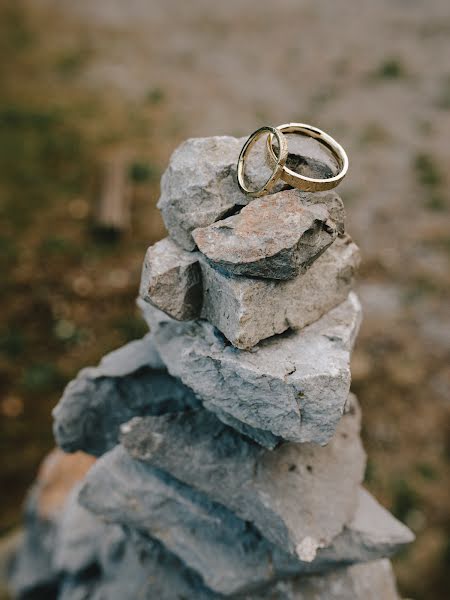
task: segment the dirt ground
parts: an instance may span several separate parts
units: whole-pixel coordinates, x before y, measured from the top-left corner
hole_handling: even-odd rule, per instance
[[[348,212],[348,230],[362,249],[363,263],[358,286],[366,315],[353,360],[353,387],[364,409],[364,442],[369,455],[366,484],[379,500],[415,531],[418,540],[394,562],[402,594],[417,600],[442,600],[450,586],[449,432],[450,314],[448,309],[450,246],[449,222],[450,188],[450,9],[447,0],[350,0],[344,3],[327,0],[229,0],[224,4],[203,0],[103,0],[22,0],[12,3],[0,0],[0,248],[2,316],[0,327],[0,471],[1,501],[0,532],[9,532],[20,521],[20,503],[42,456],[52,445],[50,412],[65,384],[81,367],[96,363],[103,353],[141,334],[145,328],[133,306],[145,247],[165,234],[156,207],[159,178],[173,149],[186,137],[219,134],[245,135],[260,125],[296,121],[309,122],[331,132],[348,149],[351,171],[340,189]],[[132,189],[132,226],[119,238],[94,228],[95,182],[101,159],[119,149],[130,154],[129,182]]]

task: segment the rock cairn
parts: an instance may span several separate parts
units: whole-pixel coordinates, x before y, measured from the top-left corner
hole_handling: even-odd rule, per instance
[[[56,443],[67,452],[83,451],[98,458],[46,530],[52,542],[40,553],[47,566],[42,584],[56,590],[57,599],[99,599],[218,600],[224,597],[267,600],[398,599],[388,557],[413,539],[411,532],[391,515],[361,486],[366,460],[360,437],[360,408],[350,389],[350,356],[361,319],[361,307],[352,287],[359,260],[359,250],[345,231],[343,202],[335,192],[309,193],[278,188],[274,194],[249,202],[236,185],[235,166],[243,141],[228,136],[188,140],[176,150],[162,179],[159,205],[170,236],[147,249],[138,302],[151,333],[105,356],[97,367],[84,369],[67,387],[54,413]],[[300,139],[290,160],[303,174],[328,177],[337,167],[316,141]],[[19,595],[38,589],[35,580],[24,575],[33,561],[31,547],[39,520],[35,500],[29,504],[30,525],[12,577]],[[249,178],[264,177],[263,159],[256,150]]]

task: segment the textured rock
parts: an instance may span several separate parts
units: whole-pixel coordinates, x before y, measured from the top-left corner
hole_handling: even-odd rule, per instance
[[[237,592],[251,584],[258,584],[266,580],[268,574],[272,573],[272,556],[267,542],[254,529],[225,508],[212,502],[205,496],[178,482],[163,472],[132,459],[120,445],[99,460],[87,478],[79,499],[87,508],[110,522],[125,524],[158,540],[189,567],[201,574],[206,585],[216,591],[227,594]],[[281,549],[280,556],[287,556]]]
[[[143,528],[157,520],[151,513],[153,507],[159,516],[156,526],[165,543],[176,547],[189,563],[216,570],[207,575],[220,590],[233,590],[246,600],[269,599],[363,598],[370,592],[374,598],[393,599],[389,592],[394,589],[387,561],[382,573],[369,563],[358,568],[335,569],[337,564],[374,558],[382,553],[387,555],[411,538],[409,531],[399,524],[364,491],[360,491],[356,514],[328,548],[319,549],[316,558],[308,563],[299,561],[275,547],[221,506],[208,501],[159,471],[140,465],[119,447],[97,463],[111,489],[103,497],[102,479],[97,491],[101,505],[107,504],[107,513],[128,516],[126,523],[135,523],[142,519]],[[57,598],[61,600],[121,600],[128,598],[219,600],[225,595],[206,588],[199,575],[157,541],[132,528],[118,526],[96,518],[77,503],[77,481],[88,464],[82,459],[70,481],[64,476],[62,484],[66,494],[53,492],[60,478],[63,456],[57,452],[46,465],[34,490],[25,538],[29,541],[21,548],[13,573],[12,582],[18,598]],[[107,460],[122,453],[127,458],[119,471]],[[318,572],[331,567],[335,570],[320,575],[292,579],[293,575]],[[96,465],[88,476],[96,481]],[[276,583],[277,577],[292,577]],[[51,521],[51,537],[46,529]],[[178,502],[179,510],[173,511]],[[239,544],[232,539],[237,536]]]
[[[226,597],[205,587],[199,576],[189,569],[176,557],[164,549],[161,544],[135,531],[124,532],[120,527],[104,524],[100,555],[92,575],[65,576],[61,583],[58,600],[122,600],[134,598],[168,600],[219,600]],[[398,600],[392,570],[388,560],[380,560],[368,563],[339,568],[317,575],[292,578],[263,586],[255,591],[237,595],[242,600],[368,600]]]
[[[332,436],[343,411],[350,385],[350,352],[359,327],[361,311],[357,297],[351,292],[347,300],[312,324],[297,332],[292,332],[263,341],[250,353],[230,347],[213,326],[205,321],[178,322],[144,302],[139,302],[151,327],[156,346],[170,373],[179,378],[203,401],[205,407],[213,411],[217,406],[219,418],[225,413],[253,428],[269,432],[288,441],[326,443]]]
[[[84,476],[95,460],[82,453],[67,455],[59,450],[54,450],[46,457],[41,466],[36,480],[27,497],[25,513],[25,532],[20,546],[11,567],[9,578],[10,587],[18,598],[34,598],[33,594],[40,598],[45,597],[51,598],[55,596],[58,585],[58,573],[55,563],[55,549],[66,506],[72,490]]]
[[[309,577],[300,577],[292,580],[280,582],[273,587],[266,590],[262,590],[255,595],[244,595],[242,600],[400,600],[396,590],[395,580],[390,562],[385,559],[364,564],[341,568],[324,575]]]
[[[71,502],[66,508],[65,523],[71,527],[65,527],[59,534],[54,556],[57,562],[58,600],[113,600],[144,599],[173,600],[183,598],[205,600],[220,598],[202,584],[200,576],[190,570],[176,557],[165,550],[160,543],[140,534],[136,531],[129,531],[117,525],[107,523],[95,517],[75,502]]]
[[[53,563],[53,568],[59,573],[67,575],[76,575],[83,572],[98,561],[104,537],[107,533],[105,524],[79,504],[78,499],[81,484],[79,483],[72,490],[67,499],[58,527],[55,543]]]
[[[141,340],[135,341],[105,356],[97,368],[84,368],[76,378],[67,386],[61,399],[53,412],[54,422],[54,434],[59,446],[69,452],[81,449],[93,455],[100,455],[116,444],[121,424],[138,415],[152,415],[181,410],[200,405],[193,393],[180,382],[169,375],[165,369],[155,349],[151,336],[147,335]]]
[[[187,250],[193,250],[195,245],[190,232],[197,227],[207,225],[221,218],[238,207],[246,204],[248,200],[238,187],[236,180],[236,164],[243,141],[232,137],[231,136],[189,139],[179,146],[171,156],[169,164],[161,179],[161,194],[158,205],[169,233],[174,240]]]
[[[205,584],[215,591],[226,595],[239,593],[290,575],[321,570],[332,563],[348,562],[347,555],[357,554],[357,550],[350,541],[340,543],[343,554],[335,553],[331,547],[327,549],[328,555],[323,564],[319,555],[316,561],[301,562],[264,539],[249,525],[218,504],[210,502],[208,498],[181,484],[164,473],[131,458],[119,445],[102,458],[88,476],[80,497],[81,502],[106,520],[123,524],[157,539],[186,564],[201,575]],[[371,553],[377,555],[377,548],[370,547]],[[390,537],[385,534],[385,541]],[[382,544],[383,551],[387,544]]]
[[[168,238],[158,242],[147,250],[142,272],[140,291],[140,297],[147,301],[149,301],[172,317],[179,320],[187,320],[199,317],[202,299],[201,271],[196,255],[184,251],[176,244]]]
[[[334,240],[338,233],[338,225],[331,219],[325,203],[308,204],[304,200],[305,195],[297,190],[288,190],[253,200],[237,214],[203,228],[196,228],[192,234],[198,248],[214,265],[231,275],[241,275],[279,280],[291,279],[308,268]]]
[[[273,449],[277,447],[282,440],[277,436],[273,435],[270,431],[260,429],[252,427],[233,417],[228,413],[222,410],[216,406],[214,409],[214,413],[224,424],[228,425],[241,434],[268,449]]]
[[[348,412],[339,424],[336,434],[325,448],[314,444],[284,444],[272,452],[245,439],[229,427],[225,426],[210,412],[201,410],[175,415],[134,419],[122,427],[122,443],[132,456],[169,473],[178,480],[206,494],[210,499],[226,506],[242,519],[253,523],[265,537],[293,554],[307,539],[313,546],[313,554],[321,544],[327,546],[354,514],[358,487],[364,474],[365,458],[359,437],[360,415],[355,399],[351,398]],[[334,498],[332,510],[328,500]]]
[[[355,273],[359,264],[359,249],[347,235],[337,239],[333,244],[311,267],[307,272],[287,281],[274,281],[244,277],[229,276],[209,264],[200,253],[187,253],[168,238],[151,247],[152,260],[159,264],[164,264],[166,254],[170,257],[170,269],[176,272],[175,261],[180,267],[187,262],[199,267],[198,260],[203,274],[203,298],[197,296],[195,305],[191,303],[183,305],[183,300],[190,294],[180,288],[189,282],[185,277],[173,281],[173,294],[163,283],[161,291],[157,285],[149,291],[147,275],[150,269],[144,268],[141,289],[141,298],[153,304],[170,316],[178,320],[183,313],[187,319],[201,316],[219,329],[232,344],[241,349],[251,348],[261,340],[283,332],[288,328],[300,329],[318,319],[328,311],[344,301],[352,287]]]
[[[336,240],[313,264],[306,272],[297,276],[293,279],[279,282],[245,277],[230,277],[214,268],[205,260],[201,261],[204,286],[202,317],[217,327],[234,346],[243,349],[251,348],[261,340],[283,332],[289,329],[301,329],[317,320],[330,310],[345,300],[353,285],[355,274],[359,264],[359,250],[349,237],[345,236]]]
[[[383,557],[389,557],[414,540],[414,535],[408,528],[396,519],[385,509],[365,490],[361,487],[358,497],[357,508],[351,520],[346,526],[341,534],[334,539],[332,544],[327,548],[319,549],[316,562],[322,567],[336,565],[336,557],[345,557],[347,563],[368,561]]]
[[[237,184],[236,167],[239,154],[246,138],[238,139],[226,136],[189,139],[178,147],[172,155],[167,169],[161,178],[161,194],[158,205],[167,229],[171,237],[186,250],[193,250],[195,246],[191,233],[196,228],[206,226],[235,212],[248,203],[249,198],[242,194]],[[288,166],[307,176],[318,177],[329,177],[336,169],[336,163],[323,146],[311,138],[300,136],[290,136]],[[272,173],[265,156],[264,142],[251,151],[246,172],[250,185],[260,186]],[[281,189],[281,183],[274,191]]]
[[[104,550],[100,557],[101,574],[91,595],[83,596],[82,600],[218,600],[223,597],[206,588],[198,575],[190,570],[176,557],[165,550],[160,543],[134,531],[123,532],[120,528],[113,528],[114,538],[103,544]],[[78,600],[77,597],[69,596],[57,600]]]
[[[25,515],[26,529],[20,546],[10,568],[9,577],[9,586],[15,597],[20,598],[32,597],[33,592],[37,590],[43,595],[48,594],[49,599],[54,597],[57,584],[56,574],[52,564],[54,543],[55,542],[58,519],[56,515],[53,519],[41,517],[36,510],[36,504],[35,489],[28,496],[25,508]]]

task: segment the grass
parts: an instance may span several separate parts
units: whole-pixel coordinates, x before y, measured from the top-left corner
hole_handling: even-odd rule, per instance
[[[450,110],[450,75],[446,75],[443,79],[441,83],[441,87],[437,96],[436,105],[439,109],[446,111]]]
[[[419,153],[414,157],[413,164],[413,168],[417,182],[423,189],[425,193],[425,207],[432,211],[441,212],[447,209],[447,203],[443,190],[444,178],[435,158],[431,154],[425,153]]]
[[[420,184],[425,187],[436,188],[440,186],[442,182],[442,177],[435,160],[430,154],[420,153],[415,156],[414,163],[414,167],[417,179]]]
[[[406,77],[406,70],[402,62],[399,58],[393,57],[389,57],[382,61],[381,63],[373,73],[373,78],[381,80],[395,80]]]

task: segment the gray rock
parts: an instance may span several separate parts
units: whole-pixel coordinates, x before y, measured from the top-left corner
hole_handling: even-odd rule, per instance
[[[378,558],[389,557],[414,540],[414,534],[404,525],[396,519],[385,509],[362,487],[359,492],[357,506],[355,513],[340,535],[336,537],[328,548],[318,549],[317,561],[321,567],[328,565],[333,567],[336,563],[336,557],[345,557],[344,562],[351,563],[371,561]]]
[[[29,516],[25,538],[28,542],[23,545],[16,560],[15,576],[25,574],[17,566],[26,569],[25,578],[12,580],[18,597],[30,599],[43,597],[64,600],[119,600],[126,598],[157,598],[163,600],[190,598],[201,600],[219,600],[223,595],[206,588],[199,575],[184,564],[158,542],[135,529],[123,528],[96,518],[78,504],[76,487],[60,510],[51,517],[52,531],[50,538],[44,533],[50,521],[37,511],[37,494],[30,495]],[[157,475],[157,509],[161,518],[159,528],[167,526],[186,554],[191,550],[199,555],[190,563],[208,563],[208,544],[204,552],[202,542],[216,543],[219,560],[212,560],[214,567],[222,566],[223,571],[213,577],[224,590],[228,584],[239,592],[250,587],[256,591],[244,596],[251,600],[273,591],[277,599],[280,590],[307,590],[314,578],[298,579],[274,583],[277,578],[335,568],[336,564],[377,556],[380,551],[391,553],[394,544],[404,543],[405,535],[397,523],[364,492],[360,493],[357,514],[327,549],[320,549],[311,563],[300,562],[272,545],[222,507],[213,504],[214,509],[207,511],[210,521],[203,523],[205,503],[203,496],[189,494],[189,490],[152,468],[150,479],[154,484]],[[123,478],[113,469],[107,472],[114,490],[112,503],[118,505],[125,503],[123,513],[136,513],[139,520],[153,504],[148,499],[156,490],[151,484],[147,495],[124,492],[123,487],[129,482],[145,490],[150,481],[138,482],[133,466]],[[233,532],[241,540],[242,548],[238,562],[235,555],[236,544],[232,542]],[[167,485],[170,480],[176,484],[168,497],[161,481]],[[224,538],[220,531],[225,522],[232,525]],[[172,510],[175,502],[182,502],[175,519]],[[184,550],[182,521],[188,528]],[[323,574],[317,582],[327,581],[330,574]],[[201,533],[202,526],[213,535]],[[198,538],[200,544],[196,552],[195,546]],[[41,534],[47,543],[42,544]]]
[[[188,320],[200,317],[202,298],[202,288],[200,267],[196,255],[182,250],[179,246],[168,238],[158,242],[147,250],[143,266],[140,289],[140,297],[150,302],[174,318],[180,320]]]
[[[7,533],[3,533],[0,539],[0,598],[7,600],[10,596],[8,592],[8,581],[15,558],[20,550],[23,546],[24,536],[24,532],[22,528],[19,527]]]
[[[58,581],[56,572],[53,566],[53,552],[60,514],[45,517],[39,515],[37,507],[39,490],[35,485],[28,495],[25,510],[25,532],[20,546],[10,566],[8,582],[11,590],[16,598],[34,598],[33,594],[42,597],[46,594],[49,599],[55,597]]]
[[[225,426],[210,412],[203,410],[158,417],[136,418],[122,427],[121,442],[132,456],[169,473],[178,480],[204,493],[212,500],[224,505],[245,521],[252,522],[264,536],[282,548],[303,558],[301,548],[306,543],[315,556],[318,547],[329,545],[354,513],[358,487],[364,475],[365,455],[359,438],[360,416],[356,401],[352,398],[349,410],[339,424],[335,435],[328,445],[286,443],[271,452],[245,439],[229,427]],[[334,498],[332,510],[328,500]]]
[[[207,226],[235,212],[248,203],[250,198],[242,194],[237,184],[236,167],[239,154],[246,138],[238,139],[226,136],[189,139],[178,147],[172,155],[167,169],[161,178],[161,194],[158,205],[167,229],[171,237],[186,250],[193,250],[196,246],[191,234],[194,229]],[[323,146],[311,138],[299,136],[290,136],[288,165],[304,175],[315,177],[330,177],[336,170],[336,163]],[[250,186],[259,187],[268,179],[272,171],[267,162],[263,140],[250,155],[246,172]],[[284,186],[281,182],[273,191],[279,191]]]
[[[228,413],[216,406],[214,409],[214,413],[224,424],[228,425],[244,436],[268,449],[273,449],[277,447],[282,440],[277,436],[273,435],[271,432],[251,427],[233,417]]]
[[[91,566],[98,562],[102,544],[106,534],[106,524],[101,521],[79,504],[78,499],[81,484],[77,484],[70,493],[66,501],[55,539],[53,566],[59,574],[68,575],[76,575],[86,570]]]
[[[221,218],[238,207],[247,204],[248,198],[239,190],[236,179],[236,164],[243,141],[232,137],[220,136],[216,137],[189,139],[179,146],[172,155],[167,168],[161,179],[161,194],[158,205],[167,229],[172,238],[186,250],[193,250],[195,245],[190,232],[200,226],[206,226]]]
[[[68,573],[62,577],[57,600],[134,600],[138,599],[179,600],[183,599],[214,600],[223,598],[203,586],[200,576],[191,571],[176,557],[165,550],[160,543],[134,531],[126,531],[120,526],[103,524],[104,531],[99,543],[99,553],[94,564],[86,572],[75,575]]]
[[[229,276],[213,266],[198,253],[187,253],[168,238],[150,248],[152,260],[159,265],[165,264],[166,255],[170,257],[168,269],[170,273],[180,272],[187,262],[200,268],[196,260],[200,262],[203,275],[203,298],[196,296],[196,303],[184,302],[189,296],[188,289],[182,289],[189,285],[188,278],[168,275],[166,281],[171,280],[172,290],[163,283],[150,288],[147,276],[152,267],[144,268],[141,289],[141,297],[177,320],[183,315],[188,319],[201,316],[219,329],[232,344],[241,349],[251,348],[261,340],[283,332],[288,328],[300,329],[318,319],[328,311],[344,301],[352,287],[359,262],[359,250],[349,237],[345,236],[338,239],[311,267],[307,272],[287,281],[274,281],[244,277]],[[179,269],[174,268],[175,263],[179,265]]]
[[[388,560],[379,560],[373,562],[341,568],[319,576],[303,577],[281,582],[270,588],[262,590],[255,595],[251,594],[243,596],[241,600],[400,600],[397,592],[391,564]]]
[[[356,271],[359,265],[359,249],[347,236],[337,239],[311,266],[307,271],[288,281],[274,281],[244,277],[231,277],[214,268],[205,260],[201,261],[203,275],[204,291],[202,317],[217,327],[234,346],[243,349],[248,349],[256,345],[259,341],[281,333],[290,328],[295,330],[301,329],[317,320],[330,310],[345,300],[352,288]]]
[[[102,554],[101,559],[102,576],[93,595],[86,598],[86,600],[218,600],[223,597],[215,593],[205,587],[198,575],[190,570],[175,556],[166,551],[161,544],[135,531],[124,532],[118,528],[115,538],[104,545],[105,550]],[[70,597],[63,600],[75,600]]]
[[[264,582],[269,574],[273,573],[271,553],[267,542],[250,526],[225,508],[212,502],[205,496],[178,482],[165,473],[133,459],[121,446],[117,446],[98,461],[87,477],[80,495],[80,502],[90,510],[110,522],[120,523],[157,539],[171,552],[180,558],[188,567],[201,574],[205,584],[215,591],[227,594],[236,593],[246,587]],[[287,556],[280,549],[280,555]]]
[[[214,412],[217,406],[219,418],[225,413],[253,428],[269,432],[288,441],[325,443],[329,441],[343,412],[350,385],[350,352],[359,327],[361,311],[356,295],[351,293],[347,300],[312,324],[297,332],[290,332],[262,341],[251,353],[231,347],[214,327],[205,321],[177,322],[150,305],[140,302],[145,317],[151,327],[157,349],[171,374],[181,379],[203,402],[204,406]]]
[[[98,456],[116,444],[121,424],[138,415],[153,415],[182,410],[201,405],[192,392],[179,381],[170,376],[161,362],[150,335],[146,335],[143,339],[130,343],[106,356],[96,368],[86,368],[67,386],[60,401],[53,411],[54,423],[54,434],[59,446],[69,453],[81,449],[91,454]]]
[[[258,589],[283,577],[320,571],[340,563],[351,562],[359,550],[353,544],[357,537],[345,531],[336,537],[340,550],[336,553],[331,545],[327,550],[327,555],[323,561],[318,553],[317,558],[307,561],[300,561],[267,541],[250,526],[219,505],[211,502],[204,496],[181,484],[164,473],[131,458],[119,445],[114,450],[102,457],[88,476],[80,497],[83,503],[106,520],[124,524],[129,529],[143,533],[157,539],[172,553],[179,557],[187,566],[200,574],[205,584],[217,593],[228,595],[238,594],[253,589]],[[370,555],[378,556],[381,547],[384,551],[390,540],[390,534],[385,533],[389,526],[383,524],[384,535],[375,534],[377,541],[383,540],[379,548],[368,545]],[[347,536],[347,540],[340,541],[343,536]]]
[[[297,190],[286,190],[254,200],[242,209],[240,213],[202,228],[195,229],[192,234],[199,250],[209,259],[213,266],[218,267],[230,275],[241,275],[279,280],[288,280],[305,271],[326,249],[334,240],[338,233],[338,225],[331,219],[325,203],[306,204],[302,193]]]

